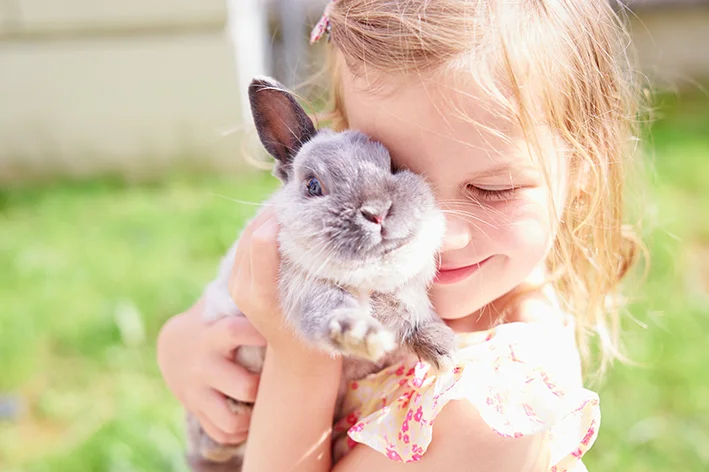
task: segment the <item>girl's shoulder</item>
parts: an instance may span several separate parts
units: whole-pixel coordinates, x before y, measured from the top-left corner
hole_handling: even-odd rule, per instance
[[[559,471],[584,467],[579,460],[595,439],[600,421],[599,396],[582,386],[580,359],[576,346],[574,321],[543,298],[529,297],[519,301],[508,322],[485,331],[458,334],[458,357],[456,366],[452,371],[436,373],[425,363],[398,364],[351,384],[344,401],[344,410],[348,413],[335,428],[340,435],[340,450],[346,449],[342,442],[352,447],[358,443],[364,443],[397,461],[416,461],[423,456],[431,440],[435,418],[451,400],[467,400],[476,408],[484,422],[501,436],[514,438],[548,432],[552,465]]]

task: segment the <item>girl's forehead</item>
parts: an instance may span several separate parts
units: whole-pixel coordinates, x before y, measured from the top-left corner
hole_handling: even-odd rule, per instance
[[[386,93],[373,92],[364,78],[356,78],[349,74],[343,74],[342,90],[349,127],[365,132],[381,142],[390,149],[394,161],[415,171],[429,174],[442,166],[469,174],[481,174],[499,171],[516,172],[538,166],[537,160],[532,157],[523,130],[514,120],[506,118],[501,106],[472,87],[462,90],[444,82],[437,83],[423,80],[407,80],[388,88]],[[550,133],[541,128],[536,130],[536,135],[543,149],[551,144]],[[554,148],[543,151],[547,156]]]

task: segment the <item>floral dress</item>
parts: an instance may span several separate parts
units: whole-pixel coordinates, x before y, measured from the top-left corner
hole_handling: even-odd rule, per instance
[[[573,321],[569,319],[564,325],[553,325],[519,322],[504,324],[483,332],[457,334],[459,356],[455,369],[438,375],[433,374],[426,363],[399,363],[350,384],[343,403],[344,416],[335,426],[335,449],[347,452],[359,443],[365,444],[395,461],[414,462],[424,456],[431,441],[435,417],[449,401],[466,399],[476,407],[481,417],[494,431],[503,436],[516,438],[546,431],[549,435],[550,457],[550,472],[586,471],[581,459],[596,439],[600,422],[599,395],[582,387],[578,351],[575,346]]]

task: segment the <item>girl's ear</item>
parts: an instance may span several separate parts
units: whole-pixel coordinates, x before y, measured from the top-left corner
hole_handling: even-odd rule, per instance
[[[276,160],[276,168],[273,173],[285,182],[290,179],[293,159],[303,144],[312,138],[316,133],[313,122],[291,94],[276,80],[266,77],[257,77],[252,80],[248,91],[251,108],[257,132],[262,143],[266,149]]]

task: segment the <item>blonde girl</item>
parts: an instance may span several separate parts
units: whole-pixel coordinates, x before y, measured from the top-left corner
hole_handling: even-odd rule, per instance
[[[313,37],[330,36],[332,104],[330,124],[337,129],[353,128],[363,131],[389,148],[395,165],[425,175],[447,215],[447,230],[437,280],[429,292],[438,313],[458,334],[460,361],[453,371],[434,375],[425,364],[398,365],[351,385],[346,398],[347,417],[331,429],[341,361],[302,347],[283,327],[274,282],[278,268],[277,223],[268,212],[248,226],[240,244],[231,287],[232,295],[249,320],[225,319],[207,327],[199,321],[200,303],[167,323],[159,338],[159,360],[165,379],[177,398],[199,417],[206,431],[219,442],[240,443],[249,434],[243,471],[459,471],[540,471],[585,470],[581,457],[593,444],[600,425],[599,397],[582,386],[582,358],[587,358],[592,335],[597,339],[603,365],[617,356],[618,313],[608,304],[637,252],[632,235],[623,226],[623,167],[633,148],[636,104],[627,33],[613,8],[605,0],[336,0],[329,3]],[[261,344],[268,340],[266,364],[259,379],[230,362],[230,353],[241,344]],[[225,396],[256,403],[251,416],[234,416],[225,406]]]

